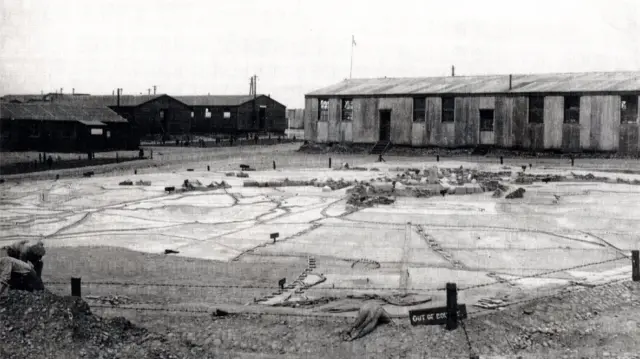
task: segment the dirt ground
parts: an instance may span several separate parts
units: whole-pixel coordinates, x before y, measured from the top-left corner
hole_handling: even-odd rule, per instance
[[[640,162],[627,159],[582,159],[573,166],[565,158],[506,158],[501,166],[497,158],[469,156],[442,159],[387,156],[387,163],[374,163],[375,156],[345,154],[315,155],[296,152],[298,145],[286,145],[206,149],[184,148],[155,148],[154,159],[97,167],[93,178],[82,178],[72,170],[8,176],[1,189],[1,242],[44,237],[49,249],[43,278],[54,293],[69,294],[69,277],[83,277],[83,296],[98,314],[124,316],[151,329],[182,337],[224,357],[385,357],[436,358],[470,357],[463,329],[448,332],[439,327],[410,327],[405,308],[391,309],[397,325],[383,325],[366,337],[353,342],[341,342],[340,335],[354,318],[355,312],[337,313],[327,311],[335,302],[313,307],[270,307],[255,301],[276,294],[279,278],[293,284],[314,260],[313,271],[327,280],[303,291],[308,299],[367,294],[391,295],[404,290],[432,299],[424,307],[438,306],[445,302],[440,287],[449,280],[462,287],[487,283],[491,286],[460,292],[459,299],[475,311],[465,323],[473,350],[485,357],[504,355],[514,357],[630,357],[639,351],[640,291],[635,282],[589,287],[630,277],[628,250],[638,249],[636,213],[640,187],[633,185]],[[526,198],[517,200],[493,199],[491,193],[427,198],[396,197],[394,203],[351,211],[346,208],[346,189],[326,192],[319,187],[242,188],[243,179],[224,175],[229,171],[238,171],[241,163],[252,165],[257,171],[248,173],[250,179],[267,182],[280,179],[303,180],[330,178],[366,181],[388,174],[395,176],[405,168],[427,166],[475,168],[488,171],[516,171],[525,162],[531,175],[568,175],[566,182],[526,184]],[[185,177],[205,183],[224,180],[232,185],[231,189],[177,194],[164,194],[165,185],[179,185]],[[471,306],[483,298],[507,295],[509,305],[501,310],[482,310]],[[592,172],[610,178],[604,182],[580,182],[576,178]],[[124,179],[152,181],[152,186],[121,187],[117,184]],[[527,279],[528,275],[600,262],[604,263]],[[334,168],[347,161],[351,167],[364,166],[366,171],[327,169],[330,156]],[[213,319],[208,313],[217,308],[242,314]],[[515,302],[547,294],[563,294],[518,306]],[[280,232],[276,243],[270,244],[269,233]],[[55,172],[62,173],[61,182],[50,181]],[[164,249],[175,249],[181,253],[164,255]],[[407,230],[406,222],[412,222],[413,230]]]

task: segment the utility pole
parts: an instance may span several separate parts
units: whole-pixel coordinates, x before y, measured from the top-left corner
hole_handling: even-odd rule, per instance
[[[153,85],[153,94],[156,95],[156,91],[157,87],[156,85]]]
[[[252,85],[253,89],[252,93],[253,97],[253,119],[254,129],[256,126],[256,124],[259,124],[258,117],[257,119],[258,114],[256,108],[257,87],[257,75],[253,74],[255,75],[252,78]]]

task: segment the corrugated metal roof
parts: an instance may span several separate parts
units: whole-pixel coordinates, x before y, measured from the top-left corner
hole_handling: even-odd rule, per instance
[[[81,96],[73,98],[69,97],[53,100],[57,103],[66,103],[84,107],[100,107],[117,106],[118,103],[117,96],[113,95],[93,95],[91,96]],[[127,107],[134,107],[166,95],[161,94],[159,95],[120,95],[120,106]]]
[[[253,99],[255,97],[252,95],[201,95],[194,96],[175,96],[176,99],[190,106],[238,106],[247,102]],[[264,96],[262,95],[257,95],[256,97]]]
[[[101,123],[125,123],[128,121],[117,114],[117,113],[106,107],[88,108],[80,106],[66,104],[52,103],[2,103],[0,106],[0,119],[27,120],[62,121],[98,121]]]
[[[31,102],[48,102],[54,99],[76,98],[90,96],[89,94],[79,94],[81,93],[69,94],[49,93],[47,94],[11,94],[0,97],[0,102],[20,102],[24,103]]]
[[[591,72],[587,73],[528,74],[512,75],[512,88],[509,90],[509,75],[464,76],[444,77],[351,79],[308,93],[307,96],[354,95],[390,95],[429,94],[518,93],[555,92],[596,92],[619,91],[640,91],[640,72]]]

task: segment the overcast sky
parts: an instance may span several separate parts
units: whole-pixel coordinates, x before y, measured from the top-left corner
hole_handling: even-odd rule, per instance
[[[95,94],[111,94],[116,87],[124,88],[124,94],[138,94],[157,84],[159,93],[178,95],[199,94],[248,94],[250,75],[258,74],[258,93],[269,94],[290,108],[303,107],[305,93],[349,78],[351,37],[355,34],[353,77],[407,77],[450,75],[450,65],[455,64],[457,75],[553,72],[640,70],[640,0],[545,0],[527,1],[505,0],[415,0],[368,1],[332,0],[316,1],[282,0],[0,0],[0,94],[52,92],[57,89]]]

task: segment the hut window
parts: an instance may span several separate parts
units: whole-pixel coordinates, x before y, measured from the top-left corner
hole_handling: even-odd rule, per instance
[[[530,96],[529,99],[529,108],[528,115],[529,123],[543,123],[544,103],[544,96]]]
[[[328,121],[328,113],[329,101],[327,100],[322,99],[320,100],[319,101],[319,115],[318,117],[319,121]]]
[[[442,122],[454,122],[455,101],[455,97],[443,97],[442,100]]]
[[[103,135],[103,129],[99,128],[91,128],[90,131],[91,135]]]
[[[66,128],[61,131],[61,137],[66,138],[71,138],[73,133],[73,130],[69,128]]]
[[[342,102],[342,121],[351,121],[352,119],[353,112],[352,101],[351,99],[343,99]]]
[[[223,118],[226,119],[230,119],[231,117],[231,113],[229,108],[225,108],[223,111]]]
[[[479,110],[480,120],[480,131],[488,131],[493,132],[494,130],[494,110],[490,109],[481,109]]]
[[[571,124],[575,124],[579,123],[580,101],[580,96],[564,96],[564,123]]]
[[[633,122],[637,122],[638,118],[638,96],[621,96],[621,109],[620,107],[621,114],[621,122],[626,123]]]
[[[190,115],[192,119],[193,117],[194,119],[194,111],[191,111]]]
[[[211,118],[212,114],[209,108],[205,108],[205,118]]]
[[[413,121],[416,122],[425,122],[426,118],[425,114],[426,110],[426,99],[424,98],[414,98],[413,101]]]
[[[29,128],[29,137],[40,137],[40,130],[38,124],[32,124]]]
[[[164,110],[160,110],[160,114],[159,112],[160,118],[164,118],[164,113],[165,115]]]

